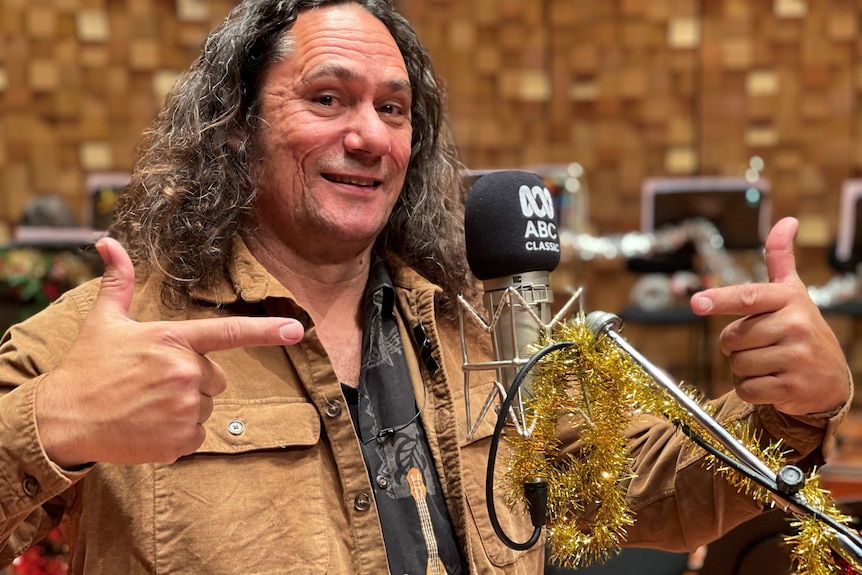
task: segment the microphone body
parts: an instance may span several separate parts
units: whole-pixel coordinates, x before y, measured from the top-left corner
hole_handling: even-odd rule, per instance
[[[506,363],[497,369],[498,381],[505,385],[512,382],[520,368],[531,356],[529,347],[539,341],[542,326],[550,323],[553,300],[553,293],[549,286],[549,271],[532,271],[517,275],[483,281],[484,291],[483,302],[485,309],[497,317],[491,333],[492,347],[495,360]],[[525,381],[524,391],[529,394],[529,381]]]
[[[553,297],[548,275],[560,262],[560,249],[556,211],[551,193],[537,174],[520,171],[496,171],[480,177],[470,189],[465,206],[465,238],[468,264],[476,277],[484,282],[484,308],[490,316],[490,329],[498,383],[507,388],[519,370],[530,358],[529,346],[539,342],[543,330],[551,321]],[[515,416],[521,434],[528,434],[530,428],[523,413],[523,400],[516,401]],[[521,388],[524,394],[529,394],[529,380]]]

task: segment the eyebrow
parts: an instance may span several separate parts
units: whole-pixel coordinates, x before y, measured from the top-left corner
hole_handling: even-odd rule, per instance
[[[330,77],[335,77],[344,81],[356,81],[361,78],[355,71],[340,65],[331,64],[320,66],[302,80],[303,84],[309,84],[321,78]],[[404,92],[409,95],[413,93],[409,80],[390,80],[385,83],[389,89],[394,92]]]

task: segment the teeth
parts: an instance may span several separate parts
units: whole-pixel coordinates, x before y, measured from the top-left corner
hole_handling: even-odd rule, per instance
[[[376,182],[373,180],[337,175],[328,175],[327,178],[331,181],[338,183],[342,183],[363,186],[373,186]]]

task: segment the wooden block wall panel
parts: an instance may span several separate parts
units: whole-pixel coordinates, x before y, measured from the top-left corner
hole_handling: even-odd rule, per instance
[[[84,183],[90,171],[129,171],[139,137],[162,105],[166,93],[178,74],[194,60],[208,31],[220,23],[237,1],[233,0],[5,0],[0,5],[0,199],[0,221],[18,222],[25,205],[37,194],[55,193],[66,199],[73,211],[83,217],[86,199]]]
[[[29,62],[27,73],[27,77],[28,85],[34,93],[43,92],[56,92],[59,88],[61,83],[59,63],[54,60],[40,59],[34,59]]]
[[[66,13],[73,13],[85,7],[83,0],[55,0],[51,3],[59,12]]]
[[[703,132],[715,139],[713,144],[701,144],[702,168],[711,173],[733,173],[755,152],[766,160],[765,175],[781,184],[773,186],[775,196],[774,217],[793,215],[834,223],[838,215],[835,193],[843,179],[853,172],[851,157],[853,135],[850,130],[858,96],[854,94],[852,49],[848,39],[855,28],[838,24],[832,14],[858,10],[845,1],[806,3],[804,14],[793,11],[799,6],[786,3],[751,3],[744,28],[750,31],[752,62],[744,67],[747,78],[742,92],[733,84],[734,72],[710,59],[703,60],[703,76],[713,96],[703,98]],[[726,45],[723,15],[713,3],[705,14],[705,42]],[[804,192],[821,198],[800,212],[797,198]],[[717,94],[736,100],[733,108],[717,105]],[[740,139],[730,126],[743,127],[744,138]],[[822,225],[812,223],[807,229],[822,229]]]
[[[20,35],[24,27],[24,12],[21,6],[11,2],[3,4],[3,17],[0,21],[0,30],[5,36],[12,35]]]
[[[0,194],[5,200],[3,207],[13,212],[22,212],[30,196],[27,192],[32,189],[31,180],[31,173],[24,164],[19,163],[5,167],[0,174],[0,184],[5,193]]]
[[[4,165],[8,163],[7,149],[6,138],[0,138],[0,166]],[[4,122],[0,118],[0,134],[4,134]]]
[[[746,0],[622,0],[616,3],[587,0],[430,0],[419,2],[401,1],[400,6],[430,51],[448,92],[451,121],[465,162],[470,167],[517,167],[541,163],[581,162],[595,198],[591,204],[594,229],[607,234],[636,228],[640,183],[645,177],[682,174],[741,175],[752,155],[762,155],[775,193],[774,217],[793,214],[811,218],[808,230],[837,222],[837,191],[843,178],[862,175],[862,0],[777,0],[761,2]],[[83,183],[89,169],[129,170],[135,145],[163,101],[177,74],[195,58],[206,33],[221,22],[236,0],[3,0],[0,10],[0,212],[0,219],[15,221],[29,198],[52,188],[83,210]]]
[[[25,26],[28,36],[32,38],[39,38],[43,39],[55,36],[57,28],[57,22],[58,16],[56,12],[49,7],[36,5],[29,8],[25,13]]]
[[[667,30],[667,47],[674,49],[692,49],[697,48],[700,44],[701,40],[700,21],[695,17],[676,17],[668,21]]]
[[[76,33],[77,37],[80,42],[104,42],[109,40],[110,30],[109,18],[107,12],[96,10],[82,10],[76,14]]]
[[[804,18],[808,13],[808,0],[775,0],[773,7],[775,16],[779,18]]]
[[[177,0],[176,6],[178,19],[182,22],[205,22],[211,17],[211,7],[206,0]]]
[[[462,98],[501,97],[476,86],[488,78],[504,99],[515,101],[526,94],[516,88],[518,77],[542,77],[522,59],[511,58],[511,45],[486,32],[493,27],[504,29],[498,3],[482,0],[482,13],[470,12],[480,40],[473,54],[457,53],[443,42],[428,45],[445,78],[450,69],[457,82],[449,83],[454,123],[468,166],[491,167],[502,157],[516,157],[515,166],[543,151],[548,161],[577,160],[584,165],[595,193],[621,196],[618,206],[636,203],[642,177],[679,173],[742,176],[750,158],[757,153],[766,159],[765,177],[775,177],[776,217],[798,213],[800,194],[817,195],[821,201],[808,203],[802,216],[811,218],[807,229],[823,229],[823,222],[835,223],[838,214],[835,193],[843,179],[862,171],[862,122],[859,118],[862,72],[856,63],[862,54],[859,24],[862,2],[848,0],[751,2],[747,0],[716,0],[706,3],[681,0],[627,0],[617,3],[573,2],[569,0],[549,0],[543,28],[546,32],[548,102],[536,115],[526,119],[520,107],[463,105]],[[631,225],[631,218],[599,206],[592,215],[601,230],[617,231]],[[526,142],[513,142],[516,147],[505,151],[506,139],[491,141],[495,122],[508,127],[528,125]],[[415,22],[421,33],[429,26],[446,26],[424,11]],[[471,136],[472,126],[482,126],[481,137]],[[403,3],[408,18],[413,3]]]

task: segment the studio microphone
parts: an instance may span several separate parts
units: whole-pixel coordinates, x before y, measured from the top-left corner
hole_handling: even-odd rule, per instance
[[[478,427],[492,402],[502,396],[497,422],[490,441],[485,486],[486,503],[491,524],[499,539],[511,549],[526,550],[539,543],[543,529],[548,525],[569,529],[562,516],[548,517],[549,474],[545,472],[545,453],[530,450],[526,453],[540,462],[526,466],[531,475],[522,477],[524,497],[534,530],[526,541],[515,541],[506,534],[497,517],[495,499],[495,464],[499,442],[508,416],[528,444],[533,435],[531,416],[523,410],[526,398],[514,397],[516,389],[529,393],[532,369],[548,354],[575,345],[576,341],[541,341],[544,334],[550,339],[552,329],[578,300],[580,290],[551,318],[553,296],[549,281],[550,274],[560,262],[560,245],[553,197],[537,174],[520,171],[495,171],[481,177],[470,187],[465,206],[465,237],[467,261],[474,275],[484,283],[484,308],[490,319],[484,318],[461,297],[461,335],[464,358],[465,392],[469,440]],[[809,500],[802,491],[805,473],[795,466],[785,465],[776,472],[743,442],[719,424],[710,413],[703,409],[661,370],[655,367],[617,333],[621,323],[617,317],[603,312],[593,312],[583,320],[597,340],[600,335],[615,343],[661,388],[712,438],[713,444],[698,436],[698,430],[680,421],[682,431],[724,465],[773,493],[773,500],[787,511],[823,522],[828,530],[827,544],[855,566],[862,566],[862,538],[849,526],[844,524],[821,502]],[[467,311],[491,336],[494,360],[473,363],[468,359],[463,310]],[[497,386],[488,396],[477,421],[471,419],[469,376],[472,370],[496,370]]]
[[[538,174],[522,171],[493,171],[479,178],[469,190],[465,208],[465,237],[467,261],[474,275],[484,283],[484,308],[491,317],[489,324],[498,383],[507,386],[530,357],[529,346],[538,343],[543,325],[549,325],[554,298],[548,277],[560,262],[560,246],[556,213],[552,195]],[[523,413],[523,398],[519,397],[513,415],[520,434],[528,435],[532,426]],[[529,395],[529,383],[525,381],[524,394]]]
[[[560,247],[555,207],[551,193],[537,174],[521,171],[495,171],[481,177],[470,187],[465,206],[465,236],[467,261],[474,275],[483,282],[484,291],[483,304],[491,320],[485,321],[471,308],[472,313],[490,333],[495,361],[471,365],[468,359],[462,330],[468,427],[471,421],[469,394],[469,368],[496,368],[498,391],[503,398],[489,449],[489,460],[486,476],[486,502],[492,527],[503,543],[512,549],[527,550],[539,542],[546,521],[548,484],[544,477],[531,477],[523,486],[533,527],[532,535],[524,542],[514,541],[506,534],[498,520],[494,500],[494,463],[503,426],[507,416],[522,437],[530,437],[537,421],[524,409],[530,395],[529,365],[533,360],[531,346],[540,342],[542,334],[550,329],[553,298],[549,277],[560,261]],[[494,396],[489,394],[476,425],[482,420]]]

